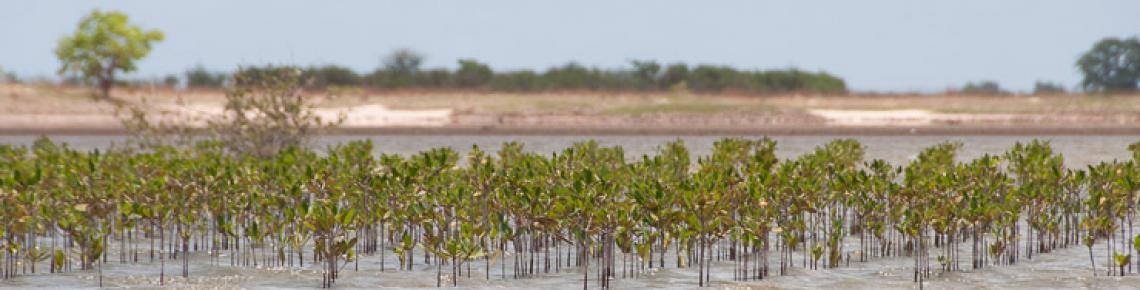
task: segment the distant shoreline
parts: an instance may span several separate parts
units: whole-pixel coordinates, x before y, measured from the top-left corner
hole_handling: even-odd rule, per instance
[[[314,113],[324,119],[344,117],[341,127],[328,135],[367,135],[584,136],[598,135],[663,136],[769,135],[774,136],[1017,136],[1052,135],[1090,136],[1096,135],[1140,136],[1140,94],[1101,96],[1057,95],[1047,96],[897,95],[863,95],[835,96],[794,94],[760,97],[676,93],[634,94],[598,92],[526,93],[492,93],[473,91],[401,91],[397,92],[361,92],[350,96],[330,97],[313,93]],[[0,135],[44,135],[119,136],[127,134],[120,120],[120,109],[107,102],[94,101],[85,88],[4,84],[0,89]],[[121,90],[116,97],[126,103],[139,105],[153,117],[197,127],[223,113],[225,94],[219,91]]]

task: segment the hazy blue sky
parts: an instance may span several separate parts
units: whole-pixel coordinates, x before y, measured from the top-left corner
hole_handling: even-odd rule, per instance
[[[629,59],[653,59],[665,62],[712,63],[752,69],[797,68],[828,71],[846,79],[850,87],[859,90],[939,90],[974,80],[992,79],[1011,89],[1027,90],[1037,80],[1057,81],[1071,87],[1080,80],[1073,61],[1101,37],[1140,35],[1140,1],[990,0],[672,1],[577,0],[573,1],[293,1],[271,0],[223,1],[104,1],[0,0],[0,66],[23,75],[51,76],[59,65],[51,52],[61,36],[73,30],[81,16],[96,8],[120,10],[130,14],[134,23],[166,32],[168,39],[158,45],[133,76],[146,77],[182,72],[198,63],[214,69],[233,70],[238,64],[342,64],[364,72],[379,66],[381,55],[403,46],[426,54],[428,67],[454,67],[457,58],[475,58],[490,64],[494,69],[542,69],[574,60],[586,65],[613,68],[626,66]]]

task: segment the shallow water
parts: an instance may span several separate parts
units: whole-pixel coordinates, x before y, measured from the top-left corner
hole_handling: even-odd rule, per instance
[[[1093,249],[1099,276],[1093,277],[1088,261],[1088,248],[1078,245],[1044,254],[1035,253],[1032,260],[1022,257],[1018,264],[1001,266],[988,265],[980,270],[970,270],[970,244],[966,242],[959,245],[963,272],[942,272],[933,258],[940,250],[931,248],[932,275],[923,285],[928,289],[1140,289],[1140,276],[1108,277],[1104,276],[1106,256],[1104,243],[1098,243]],[[741,282],[732,280],[733,263],[729,261],[712,262],[712,286],[706,289],[914,289],[918,286],[912,280],[914,260],[908,257],[869,258],[867,262],[857,262],[854,253],[849,262],[839,268],[811,270],[803,268],[802,252],[794,253],[794,267],[784,276],[779,275],[779,256],[773,252],[769,259],[771,275],[763,280]],[[167,260],[165,266],[165,287],[184,289],[292,289],[315,288],[321,284],[321,267],[309,265],[304,268],[271,268],[230,267],[228,256],[223,255],[217,263],[203,252],[192,254],[188,278],[180,278],[181,260]],[[398,259],[390,253],[386,254],[384,272],[380,267],[380,255],[363,256],[358,267],[350,262],[344,268],[334,287],[344,289],[377,288],[435,288],[437,267],[424,264],[422,252],[417,250],[414,271],[397,271]],[[484,260],[471,261],[471,279],[461,272],[458,284],[461,288],[484,289],[582,289],[582,272],[577,268],[563,268],[557,273],[540,274],[527,278],[511,278],[513,255],[506,258],[506,278],[502,277],[502,260],[494,260],[487,280]],[[119,264],[117,247],[111,246],[108,263],[103,265],[103,286],[110,288],[159,288],[160,262],[148,262],[145,245],[140,244],[139,264]],[[666,255],[666,268],[644,272],[637,278],[616,278],[612,284],[614,289],[697,289],[697,270],[693,268],[676,269],[674,251],[670,249]],[[0,280],[0,288],[98,289],[98,271],[76,272],[55,274],[26,274],[10,280]],[[589,283],[592,289],[597,287],[597,268],[592,261]],[[845,240],[847,249],[858,249],[858,238],[850,237]],[[451,266],[443,266],[443,280],[446,287],[450,278]],[[619,277],[623,267],[619,252],[615,268]],[[40,263],[37,269],[47,269],[46,263]]]
[[[1131,158],[1127,148],[1129,144],[1140,140],[1140,136],[1041,136],[1037,137],[1021,136],[854,136],[850,137],[816,136],[777,136],[771,138],[777,141],[777,156],[783,159],[792,158],[811,151],[816,147],[838,138],[854,138],[866,146],[866,160],[882,159],[897,165],[902,165],[915,157],[922,149],[946,141],[962,142],[964,146],[959,152],[959,160],[975,159],[985,154],[1001,154],[1018,142],[1027,142],[1036,139],[1049,140],[1057,153],[1064,154],[1066,164],[1071,167],[1083,167],[1103,161]],[[450,147],[462,153],[469,152],[474,144],[483,150],[493,152],[498,150],[504,142],[513,141],[522,143],[527,151],[546,154],[560,151],[576,142],[588,140],[597,140],[601,146],[623,146],[627,159],[634,160],[644,154],[653,155],[658,147],[668,142],[679,139],[683,140],[692,154],[702,156],[710,153],[714,142],[727,136],[491,136],[463,136],[459,135],[445,136],[396,135],[392,136],[329,136],[318,139],[313,146],[320,148],[349,141],[369,139],[374,142],[375,153],[412,154],[434,147]],[[50,136],[56,142],[65,142],[77,149],[86,150],[109,147],[116,144],[122,144],[126,139],[120,136]],[[31,145],[37,136],[0,136],[0,143]],[[747,138],[758,138],[761,136],[729,136]]]
[[[989,266],[984,269],[945,273],[936,269],[924,287],[930,289],[1140,289],[1140,276],[1105,277],[1105,245],[1100,241],[1093,250],[1100,276],[1093,277],[1088,258],[1088,249],[1080,245],[1037,256],[1010,266]],[[854,262],[836,269],[803,270],[797,252],[795,266],[785,277],[778,275],[779,257],[773,252],[770,258],[771,276],[762,281],[732,282],[732,262],[715,262],[712,272],[713,289],[916,289],[918,284],[912,283],[913,259],[905,257],[878,258],[865,262]],[[647,136],[408,136],[335,136],[319,139],[318,146],[368,138],[375,142],[377,153],[412,154],[431,147],[449,146],[466,153],[473,143],[488,151],[497,150],[504,141],[519,141],[531,152],[548,153],[560,150],[577,141],[595,138],[604,146],[622,145],[628,158],[634,159],[643,154],[653,154],[656,147],[679,137]],[[209,289],[222,288],[289,289],[318,287],[321,279],[320,268],[292,269],[257,269],[229,266],[229,258],[222,258],[221,265],[215,265],[204,252],[191,258],[189,279],[175,277],[181,270],[180,261],[168,261],[165,269],[168,287]],[[892,136],[888,137],[856,136],[866,147],[867,159],[881,158],[895,164],[902,164],[915,157],[921,149],[947,140],[963,142],[959,160],[975,158],[985,154],[1000,154],[1019,141],[1027,141],[1034,138],[1019,136]],[[336,283],[336,288],[407,288],[436,287],[436,269],[434,265],[425,265],[418,254],[414,271],[396,271],[397,258],[389,253],[384,261],[386,268],[381,272],[379,255],[361,258],[358,271],[349,263]],[[1069,167],[1081,167],[1098,162],[1130,158],[1126,146],[1140,138],[1125,136],[1049,136],[1039,138],[1051,141],[1056,151],[1064,155]],[[472,278],[459,278],[460,287],[484,289],[582,289],[582,273],[575,269],[515,280],[509,276],[511,259],[508,255],[507,278],[502,280],[499,263],[493,264],[490,281],[485,279],[482,260],[472,262]],[[696,268],[676,269],[671,250],[665,268],[646,273],[637,278],[615,279],[613,289],[659,288],[672,289],[690,289],[698,287]],[[119,264],[112,245],[109,262],[103,266],[104,285],[109,287],[140,288],[158,288],[159,263]],[[27,274],[0,283],[0,288],[39,288],[70,289],[99,287],[97,272],[76,272],[57,274]],[[833,139],[825,136],[777,136],[779,158],[793,158]],[[52,139],[70,144],[75,148],[85,150],[104,148],[123,141],[122,137],[94,136],[59,136]],[[694,155],[708,155],[717,137],[687,137],[682,137]],[[36,136],[0,136],[0,143],[31,144]],[[969,267],[969,245],[965,243],[962,249],[962,266]],[[857,239],[847,238],[848,249],[858,249]],[[590,286],[596,288],[595,268],[591,265]],[[937,269],[936,250],[931,251],[931,266]],[[616,271],[621,272],[620,255]],[[38,270],[47,269],[44,263]],[[449,274],[449,267],[442,272]]]

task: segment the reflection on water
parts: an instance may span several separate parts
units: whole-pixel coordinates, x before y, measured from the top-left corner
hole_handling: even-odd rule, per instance
[[[933,289],[992,288],[1025,289],[1123,289],[1140,287],[1140,276],[1116,277],[1092,277],[1086,247],[1077,246],[1039,255],[1011,266],[991,266],[984,269],[953,273],[936,273],[924,286]],[[872,259],[868,262],[854,262],[836,269],[807,270],[795,267],[787,276],[773,275],[761,281],[732,282],[732,263],[727,261],[714,263],[712,272],[713,288],[749,289],[792,288],[815,289],[905,289],[917,287],[911,280],[913,259],[905,257]],[[605,146],[621,145],[630,159],[653,153],[656,147],[677,137],[645,136],[604,136],[588,137],[566,136],[335,136],[320,138],[318,146],[368,138],[375,141],[378,153],[410,154],[432,147],[449,146],[465,153],[473,144],[490,151],[497,150],[503,141],[518,141],[534,152],[548,153],[560,150],[577,141],[595,139]],[[296,269],[256,269],[215,264],[203,253],[195,256],[190,264],[188,279],[175,277],[180,271],[179,262],[166,262],[167,285],[179,288],[265,288],[274,289],[313,288],[320,285],[320,268]],[[880,158],[900,165],[914,157],[922,148],[947,140],[964,142],[960,158],[968,159],[987,154],[1000,154],[1018,141],[1028,141],[1033,137],[975,136],[907,136],[873,137],[854,137],[867,146],[867,159]],[[379,255],[362,257],[359,266],[348,264],[336,284],[339,289],[389,287],[404,288],[435,287],[436,268],[417,259],[414,271],[396,271],[397,259],[389,253],[382,269]],[[581,289],[582,273],[576,270],[565,270],[524,279],[501,278],[500,259],[491,269],[488,281],[482,260],[471,263],[471,278],[461,277],[458,285],[469,288],[520,289]],[[1068,166],[1081,167],[1097,162],[1128,158],[1127,145],[1138,138],[1117,136],[1059,136],[1040,138],[1052,141],[1054,148],[1065,156]],[[648,272],[635,279],[616,279],[613,284],[615,289],[645,288],[696,289],[697,277],[695,268],[678,269],[668,263],[666,268]],[[98,286],[98,275],[93,271],[56,274],[27,274],[0,283],[0,288],[54,288],[59,289],[94,288]],[[103,268],[105,286],[113,287],[154,287],[158,285],[159,263],[120,264],[112,258]],[[774,137],[779,143],[778,156],[791,159],[835,138],[823,136]],[[107,147],[124,139],[120,137],[92,136],[62,136],[52,138],[83,150]],[[695,155],[707,155],[717,137],[681,137]],[[0,136],[0,143],[31,144],[35,136]],[[1093,250],[1099,271],[1105,271],[1104,243],[1098,243]],[[778,268],[778,256],[773,253],[770,263]],[[590,281],[592,286],[598,283],[593,272]],[[512,272],[508,256],[506,272]],[[444,275],[450,274],[450,267],[445,266]],[[848,238],[847,243],[857,243],[857,239]]]

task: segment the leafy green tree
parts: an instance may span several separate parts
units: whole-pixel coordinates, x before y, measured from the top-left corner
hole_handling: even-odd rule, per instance
[[[127,73],[136,70],[135,62],[149,54],[153,44],[164,39],[164,34],[157,30],[145,30],[138,26],[130,25],[126,14],[115,11],[102,12],[96,9],[80,21],[78,28],[72,35],[63,37],[59,42],[55,52],[62,64],[58,74],[74,73],[79,74],[85,82],[97,82],[101,98],[108,99],[117,73]]]
[[[644,61],[640,60],[634,60],[630,62],[634,68],[634,74],[639,84],[638,84],[641,89],[655,87],[661,70],[661,65],[654,61],[648,60]]]
[[[1132,91],[1136,90],[1140,81],[1140,41],[1135,37],[1126,39],[1106,38],[1098,42],[1077,61],[1077,66],[1084,75],[1082,86],[1089,91]]]
[[[480,63],[473,59],[460,59],[458,62],[460,66],[454,75],[455,83],[458,87],[468,88],[484,86],[490,82],[494,75],[493,71],[485,64]]]

